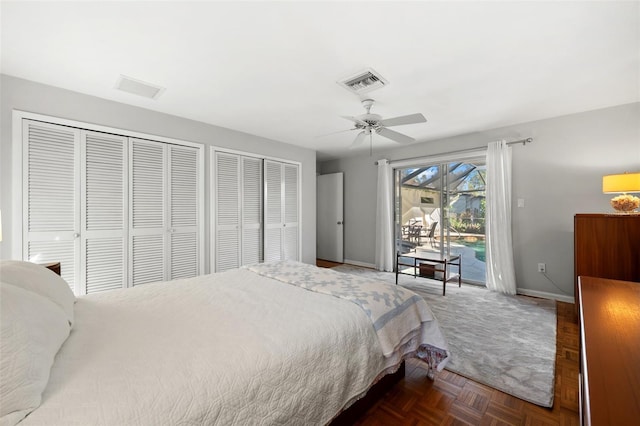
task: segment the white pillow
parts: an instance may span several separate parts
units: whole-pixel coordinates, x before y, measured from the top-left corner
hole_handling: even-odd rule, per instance
[[[29,290],[46,298],[58,305],[63,310],[66,315],[70,325],[73,325],[74,315],[74,304],[76,299],[67,282],[57,274],[43,266],[31,262],[11,260],[0,261],[0,280],[5,283]]]
[[[14,425],[40,405],[43,392],[48,382],[51,368],[56,354],[68,336],[71,328],[65,315],[58,305],[36,293],[1,281],[0,286],[0,375],[0,425]]]

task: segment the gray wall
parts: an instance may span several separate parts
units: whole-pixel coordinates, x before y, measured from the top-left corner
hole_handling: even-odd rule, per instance
[[[315,264],[316,242],[316,155],[315,151],[207,124],[111,101],[25,80],[5,75],[0,75],[0,95],[1,99],[0,120],[1,128],[0,139],[0,206],[2,213],[3,240],[0,244],[0,258],[6,259],[11,257],[12,201],[12,113],[14,109],[122,129],[254,153],[302,163],[302,261]],[[205,216],[209,217],[208,149],[206,154],[205,201]],[[208,266],[209,221],[206,219],[206,261]]]
[[[593,111],[527,123],[428,142],[386,151],[374,152],[373,156],[366,156],[321,162],[318,166],[319,173],[344,172],[345,188],[345,258],[358,262],[375,264],[375,218],[377,173],[374,161],[384,158],[392,160],[432,155],[482,146],[497,139],[516,140],[531,136],[534,140],[532,144],[513,146],[513,221],[512,225],[517,285],[520,290],[560,295],[573,295],[573,216],[577,213],[601,213],[612,212],[608,202],[612,195],[601,194],[602,175],[630,171],[640,171],[640,102]],[[553,283],[537,271],[538,262],[547,263],[547,274]],[[517,208],[514,201],[519,198],[525,198],[525,208]]]

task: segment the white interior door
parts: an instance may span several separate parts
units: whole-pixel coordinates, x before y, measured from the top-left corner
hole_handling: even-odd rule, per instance
[[[300,257],[299,244],[299,195],[299,169],[298,165],[265,160],[264,165],[264,261],[293,260],[298,261]]]
[[[166,190],[167,183],[166,168],[166,145],[155,142],[135,139],[130,139],[129,155],[130,159],[130,211],[129,229],[130,277],[129,283],[134,286],[147,283],[165,280],[169,269],[167,265],[166,250],[167,245],[165,240],[167,223]]]
[[[283,164],[283,217],[284,221],[283,226],[283,259],[298,261],[299,243],[298,245],[299,235],[299,218],[298,205],[299,201],[298,186],[298,166],[290,164]]]
[[[262,232],[262,194],[263,190],[262,185],[262,159],[250,157],[242,157],[241,162],[242,199],[241,212],[241,265],[250,265],[262,262],[263,245]]]
[[[212,267],[217,272],[261,262],[263,249],[262,228],[262,173],[262,159],[223,152],[215,152],[215,188],[214,196],[215,262]]]
[[[79,147],[80,130],[68,127],[27,120],[23,121],[24,144],[23,183],[24,204],[23,209],[23,259],[39,263],[56,261],[61,263],[61,274],[76,294],[80,294],[80,280],[78,256],[80,248],[80,228],[79,193],[80,151]]]
[[[169,223],[170,264],[169,279],[188,278],[199,275],[201,268],[199,250],[200,245],[199,238],[199,207],[200,199],[198,191],[199,185],[198,160],[199,151],[197,148],[174,145],[170,145],[168,152],[169,158],[168,177],[170,199],[168,205],[170,210],[167,216]]]
[[[81,189],[80,193],[81,205],[81,257],[80,266],[81,271],[80,294],[85,294],[127,287],[127,218],[127,186],[128,142],[126,137],[82,130],[81,135]]]
[[[282,201],[282,163],[265,160],[264,165],[264,206],[264,262],[283,260],[282,251],[283,246],[282,235],[283,216]]]
[[[331,174],[321,175],[317,177],[317,258],[341,263],[344,261],[343,248],[344,244],[343,195],[343,173],[335,173]]]
[[[215,157],[216,176],[215,197],[215,271],[218,272],[239,267],[241,263],[240,254],[240,182],[239,178],[240,164],[240,159],[239,155],[216,152]]]

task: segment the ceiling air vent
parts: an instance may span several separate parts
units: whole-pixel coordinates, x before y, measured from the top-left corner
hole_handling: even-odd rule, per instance
[[[337,82],[337,83],[353,93],[358,94],[362,94],[381,88],[388,84],[388,81],[372,69],[368,68],[366,70],[350,76]]]
[[[122,75],[120,75],[116,84],[116,89],[140,96],[152,99],[156,99],[164,92],[165,88],[160,86],[154,85],[146,82]]]

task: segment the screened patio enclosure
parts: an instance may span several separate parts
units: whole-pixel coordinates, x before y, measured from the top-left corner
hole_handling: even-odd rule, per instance
[[[486,173],[485,158],[478,159],[427,165],[396,170],[396,246],[400,253],[404,253],[415,250],[419,251],[438,252],[445,254],[458,254],[462,256],[462,277],[464,281],[484,285],[486,268],[485,259],[485,181]]]

